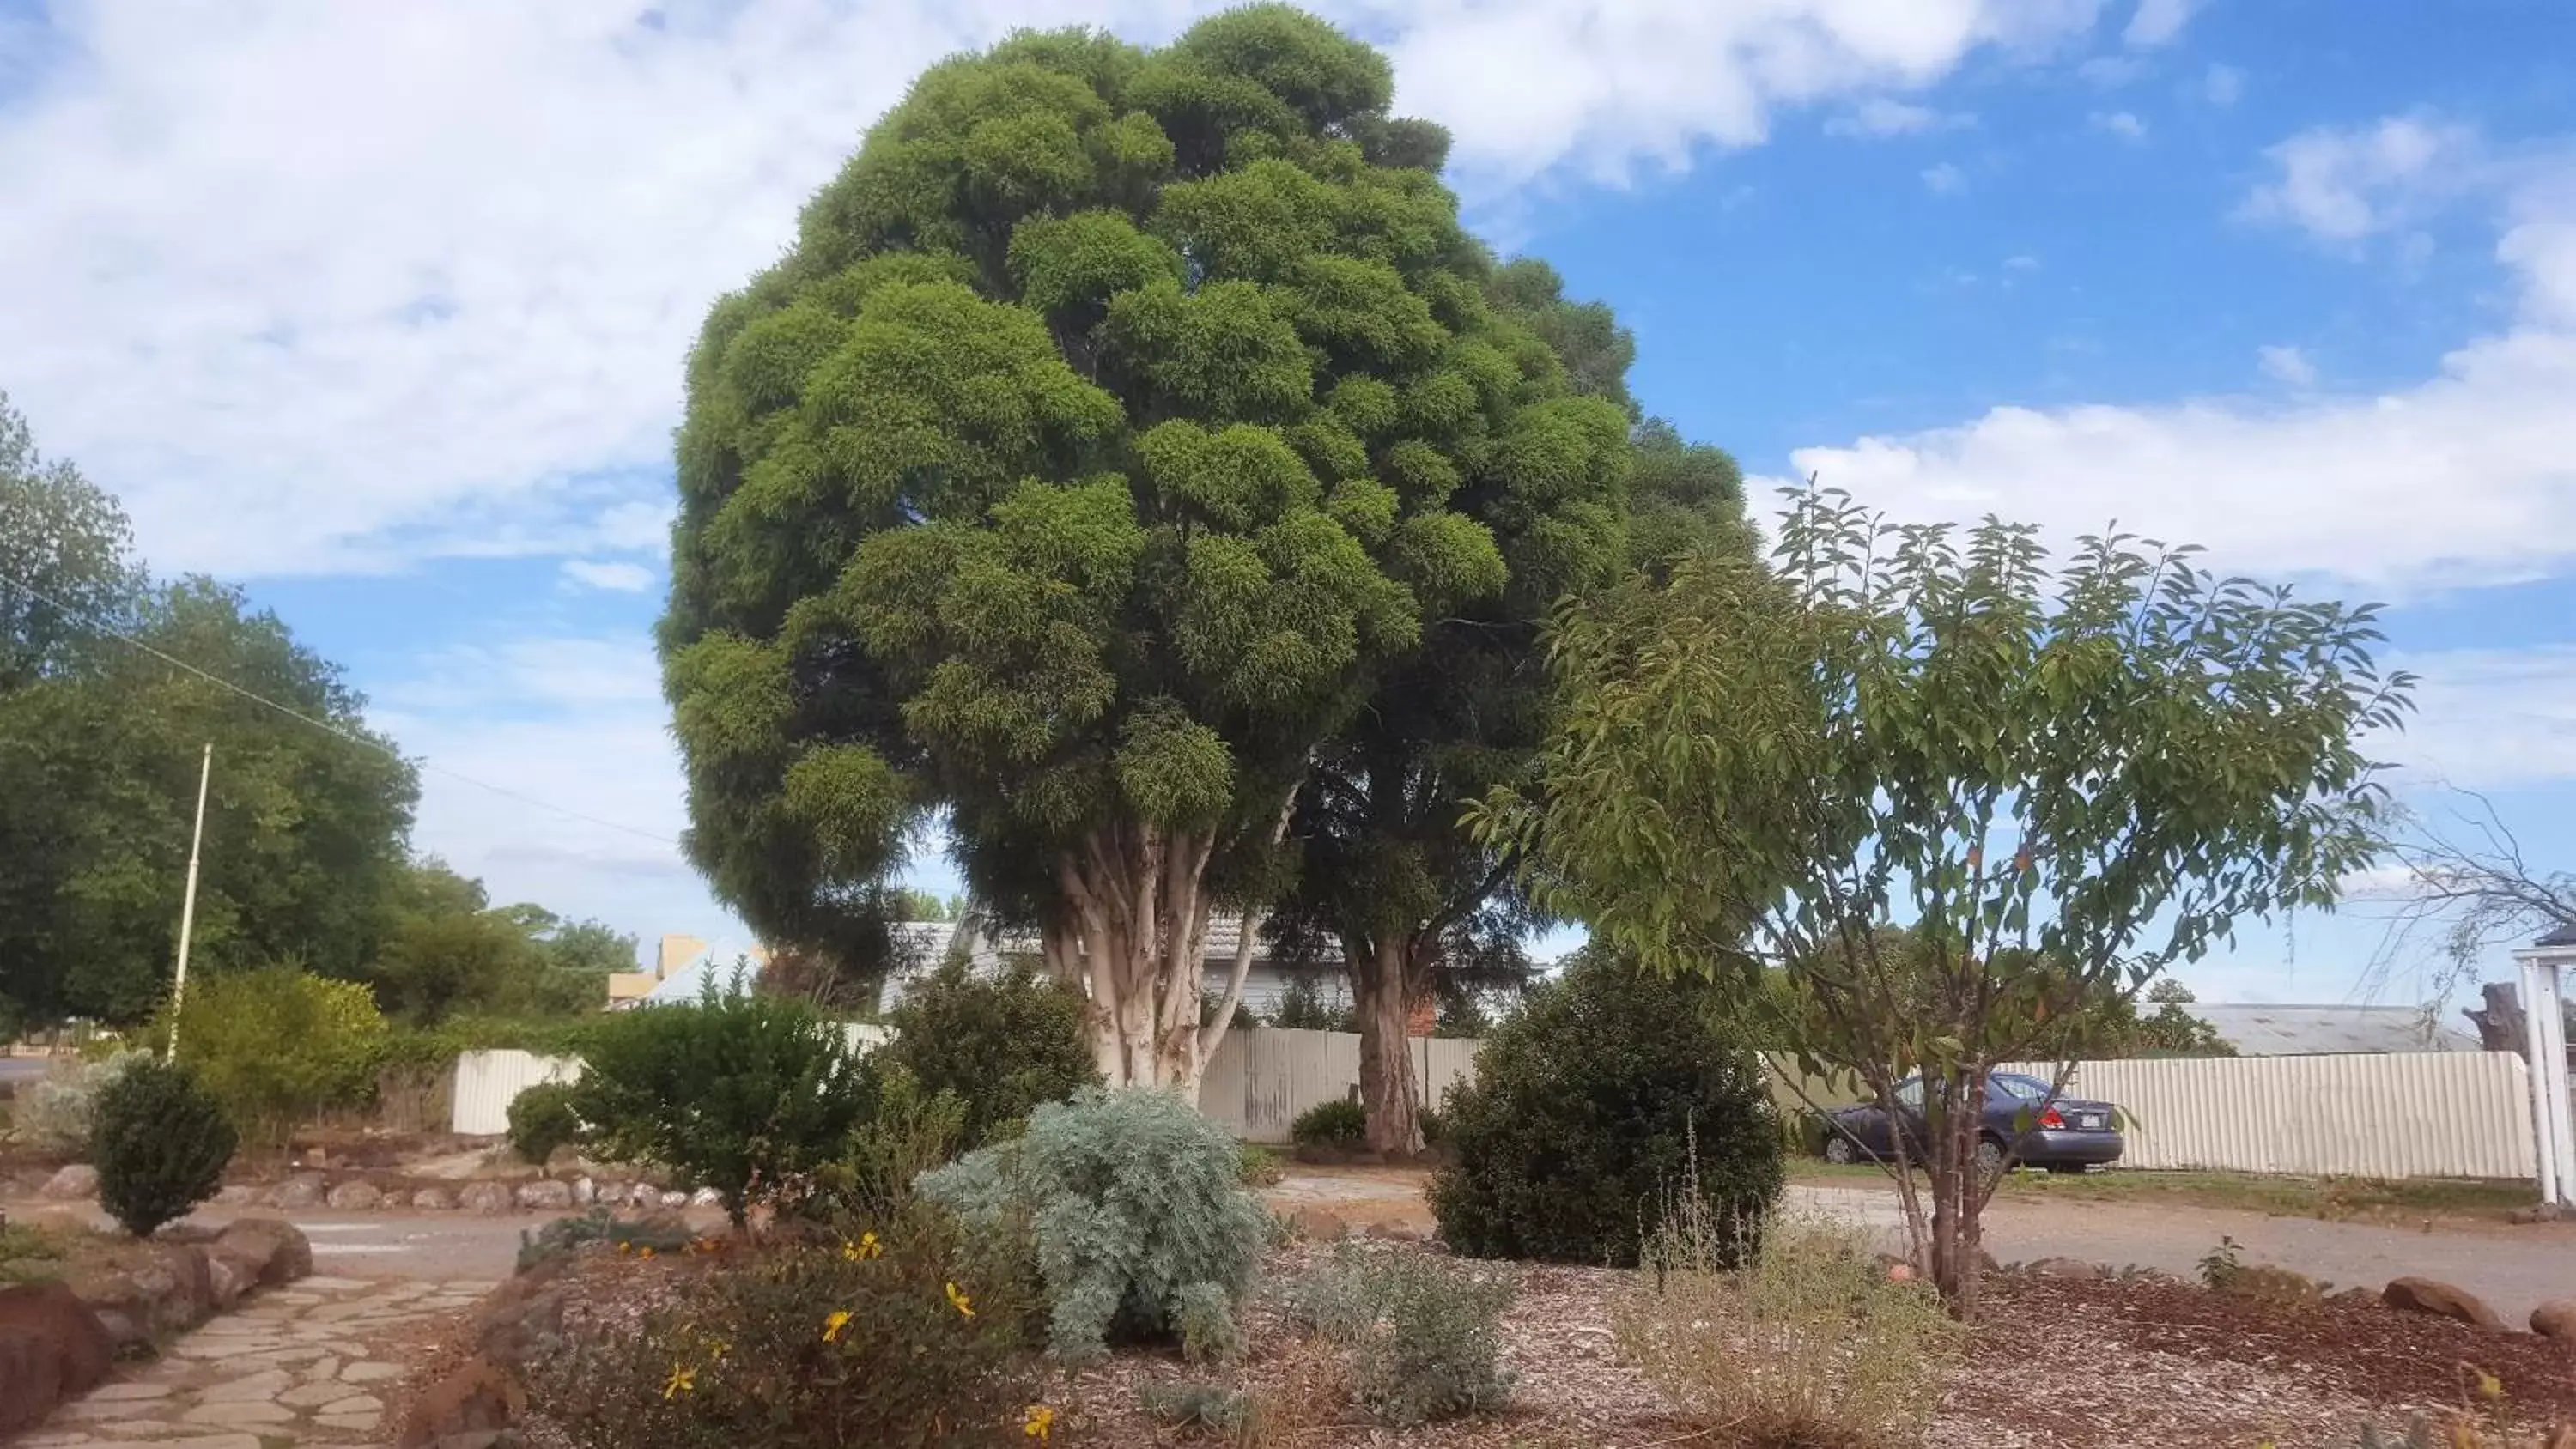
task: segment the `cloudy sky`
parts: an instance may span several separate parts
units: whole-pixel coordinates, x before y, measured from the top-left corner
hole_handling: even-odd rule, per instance
[[[1497,245],[1546,257],[1638,333],[1642,398],[1769,479],[1818,474],[1904,516],[1971,518],[1990,510],[2070,533],[2106,524],[2205,543],[2222,566],[2389,602],[2390,661],[2425,678],[2416,727],[2380,747],[2430,803],[2442,783],[2486,791],[2537,857],[2575,862],[2576,556],[2576,11],[2557,0],[2458,0],[2443,6],[2310,0],[1330,0],[1322,7],[1391,51],[1403,107],[1456,131],[1452,179]],[[428,763],[419,839],[495,889],[638,931],[740,935],[674,852],[684,812],[647,636],[659,604],[681,356],[709,302],[777,254],[799,206],[921,65],[1019,26],[1093,22],[1153,42],[1212,7],[1183,0],[448,1],[395,7],[326,0],[0,0],[0,380],[45,446],[122,496],[153,564],[235,578],[356,675],[382,723]],[[2366,909],[2253,934],[2186,977],[2211,999],[2343,1000],[2386,947],[2384,923]]]

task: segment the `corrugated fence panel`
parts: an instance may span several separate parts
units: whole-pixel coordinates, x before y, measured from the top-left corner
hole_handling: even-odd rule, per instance
[[[2524,1064],[2513,1054],[2466,1052],[2249,1058],[2150,1059],[2080,1063],[2067,1095],[2116,1103],[2128,1117],[2122,1168],[2223,1170],[2327,1176],[2529,1179],[2536,1161]],[[2045,1078],[2054,1076],[2051,1064],[2021,1064],[2009,1069]]]
[[[577,1079],[583,1064],[576,1058],[544,1057],[516,1049],[465,1052],[457,1059],[450,1130],[466,1135],[498,1135],[508,1132],[507,1109],[520,1093],[542,1083]]]

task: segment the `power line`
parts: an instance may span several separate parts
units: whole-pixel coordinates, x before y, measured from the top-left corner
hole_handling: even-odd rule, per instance
[[[349,743],[387,755],[394,760],[565,817],[675,847],[680,843],[667,836],[591,815],[431,763],[426,758],[410,759],[392,746],[258,694],[162,650],[73,605],[55,598],[25,580],[0,572],[0,583],[7,583],[79,623],[245,699]]]

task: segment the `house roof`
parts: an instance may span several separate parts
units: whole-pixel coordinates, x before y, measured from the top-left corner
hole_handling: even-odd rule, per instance
[[[737,965],[747,961],[749,977],[755,978],[767,962],[767,952],[759,947],[738,948],[720,947],[704,948],[673,969],[642,998],[644,1004],[667,1004],[695,1002],[700,998],[707,983],[712,980],[720,991],[727,989]]]
[[[2189,1010],[2244,1056],[2269,1056],[2479,1051],[2477,1039],[2443,1025],[2420,1008],[2403,1006],[2231,1004],[2194,1003]]]

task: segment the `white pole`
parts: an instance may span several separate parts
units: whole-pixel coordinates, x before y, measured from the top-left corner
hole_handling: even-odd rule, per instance
[[[2545,1204],[2561,1203],[2561,1175],[2556,1158],[2558,1113],[2549,1105],[2551,1073],[2547,1069],[2548,1055],[2543,1023],[2542,966],[2534,955],[2518,953],[2521,972],[2521,999],[2525,1006],[2527,1081],[2531,1095],[2536,1153],[2536,1174]]]
[[[205,744],[201,764],[200,790],[197,798],[194,830],[184,889],[167,1056],[175,1061],[180,1015],[184,1002],[184,991],[193,924],[193,912],[199,874],[205,808],[211,769],[211,742]]]
[[[2557,1202],[2576,1201],[2576,1102],[2571,1102],[2564,1015],[2564,961],[2554,959],[2543,963],[2531,1013],[2541,1024],[2545,1051],[2540,1063],[2546,1092],[2554,1117],[2553,1154],[2558,1174]]]

